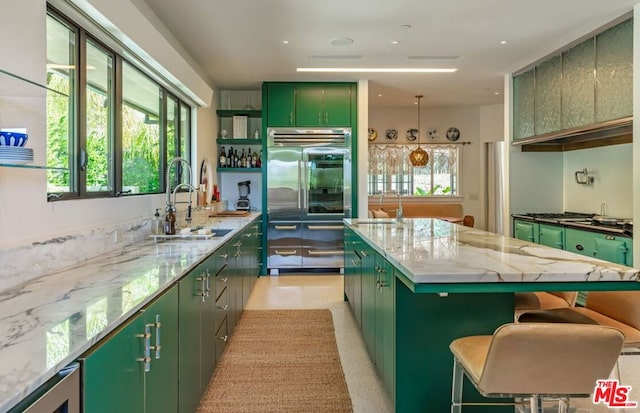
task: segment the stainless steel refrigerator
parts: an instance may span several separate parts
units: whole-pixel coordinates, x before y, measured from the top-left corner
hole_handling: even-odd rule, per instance
[[[351,128],[322,129],[270,128],[268,132],[267,159],[267,201],[268,243],[267,266],[273,275],[281,269],[338,268],[343,267],[343,218],[351,216]]]

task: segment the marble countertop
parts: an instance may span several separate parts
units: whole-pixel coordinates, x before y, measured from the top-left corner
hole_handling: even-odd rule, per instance
[[[638,281],[640,277],[638,270],[609,262],[500,235],[436,219],[425,218],[405,219],[401,225],[387,219],[345,219],[345,223],[408,277],[414,284],[429,283],[483,283],[506,282],[574,282],[597,281]]]
[[[255,213],[243,218],[212,219],[209,227],[234,229],[223,237],[204,240],[173,240],[156,243],[152,240],[132,244],[120,251],[107,254],[87,261],[73,268],[45,276],[0,292],[0,394],[0,412],[5,412],[24,398],[114,329],[160,293],[168,288],[211,253],[259,216]]]

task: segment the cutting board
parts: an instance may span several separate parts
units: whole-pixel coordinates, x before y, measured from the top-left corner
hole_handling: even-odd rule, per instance
[[[237,216],[235,217],[241,216],[245,216],[249,215],[250,211],[245,211],[247,210],[241,211],[237,211],[227,210],[229,211],[216,212],[209,214],[209,217],[231,216]]]

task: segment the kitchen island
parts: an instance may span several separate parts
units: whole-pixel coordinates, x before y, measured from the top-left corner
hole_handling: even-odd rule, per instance
[[[450,402],[453,359],[448,347],[451,341],[462,336],[492,333],[500,325],[514,321],[514,291],[640,290],[639,270],[435,219],[406,219],[401,224],[389,219],[345,220],[345,295],[361,328],[368,351],[392,398],[397,412],[445,412],[450,410]],[[491,407],[465,406],[464,412],[513,411],[513,407]],[[480,397],[467,381],[464,401],[479,401]]]
[[[249,240],[244,235],[254,234],[250,228],[261,218],[258,212],[242,218],[209,219],[201,223],[206,228],[222,228],[232,230],[223,236],[156,242],[150,238],[146,241],[133,243],[120,250],[97,257],[65,270],[50,274],[0,292],[0,406],[0,412],[6,412],[48,380],[69,363],[75,360],[115,331],[151,302],[176,286],[183,278],[233,239]],[[123,394],[107,394],[108,398],[120,404],[116,411],[136,411]],[[111,360],[114,372],[110,375],[116,375],[115,360]],[[133,358],[132,365],[143,366]],[[109,372],[103,371],[102,377],[109,377]],[[122,374],[117,380],[125,381]],[[214,291],[213,280],[210,289]]]

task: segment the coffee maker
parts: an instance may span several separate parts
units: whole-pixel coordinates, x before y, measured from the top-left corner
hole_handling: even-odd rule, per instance
[[[250,210],[250,201],[248,197],[250,193],[250,185],[251,181],[247,180],[248,181],[244,181],[238,182],[239,199],[235,202],[235,210]]]

